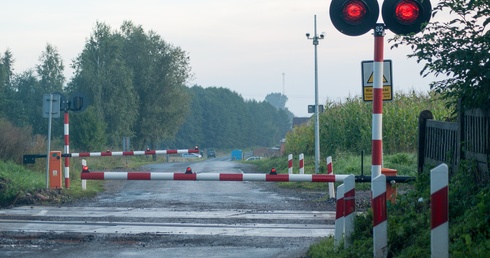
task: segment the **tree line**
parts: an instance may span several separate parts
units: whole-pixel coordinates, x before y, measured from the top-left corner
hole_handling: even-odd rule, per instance
[[[131,138],[131,149],[140,149],[173,146],[184,148],[196,145],[229,148],[258,145],[265,146],[275,145],[283,138],[290,125],[290,119],[287,110],[275,108],[265,101],[246,101],[238,94],[227,89],[214,87],[206,88],[197,85],[189,88],[186,84],[192,75],[189,56],[184,50],[165,41],[153,31],[147,31],[129,21],[125,21],[118,31],[103,23],[97,22],[82,51],[73,61],[71,66],[74,70],[73,77],[68,81],[63,74],[65,66],[56,48],[49,43],[39,58],[39,65],[17,74],[13,70],[15,59],[13,53],[7,49],[0,57],[0,119],[20,128],[31,128],[32,135],[47,135],[48,121],[42,116],[43,94],[60,93],[66,98],[76,92],[81,92],[90,99],[90,104],[84,112],[70,112],[70,144],[78,151],[98,151],[108,148],[121,149],[124,136]],[[52,138],[63,139],[64,130],[63,116],[52,121]]]

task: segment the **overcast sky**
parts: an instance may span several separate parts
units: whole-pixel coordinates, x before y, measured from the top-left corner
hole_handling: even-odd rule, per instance
[[[325,38],[318,44],[318,84],[320,105],[327,100],[344,100],[347,96],[362,95],[361,61],[374,59],[374,39],[372,32],[356,37],[344,36],[333,27],[328,13],[330,1],[322,0],[91,0],[78,1],[61,0],[18,0],[3,2],[0,11],[0,53],[10,48],[15,59],[14,72],[19,73],[34,67],[47,43],[54,45],[62,56],[66,70],[65,74],[68,80],[72,77],[71,62],[81,52],[97,21],[107,24],[113,29],[119,29],[125,19],[141,26],[147,31],[152,30],[161,35],[165,41],[181,48],[190,55],[193,79],[189,81],[189,87],[195,84],[205,87],[214,86],[227,88],[240,94],[246,99],[264,100],[267,94],[275,92],[284,93],[289,99],[286,105],[296,116],[308,116],[307,105],[314,104],[315,93],[314,66],[314,45],[304,36],[308,32],[313,35],[314,29],[314,15],[317,15],[317,33],[325,32]],[[425,92],[429,90],[429,84],[434,78],[422,78],[419,73],[423,65],[405,57],[411,52],[406,47],[391,50],[387,41],[394,34],[387,30],[385,40],[384,57],[393,61],[393,92],[406,92],[412,89]]]

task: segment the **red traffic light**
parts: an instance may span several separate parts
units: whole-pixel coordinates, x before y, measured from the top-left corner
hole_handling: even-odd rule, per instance
[[[431,19],[431,4],[429,0],[384,0],[382,8],[382,16],[387,28],[396,34],[402,34],[402,35],[420,32],[425,24]]]
[[[335,28],[344,34],[351,36],[358,36],[364,34],[375,27],[379,14],[379,6],[377,0],[332,0],[330,7],[330,18]]]
[[[407,1],[405,0],[398,3],[395,8],[395,16],[398,21],[402,24],[409,25],[413,24],[419,16],[419,13],[420,9],[417,4],[413,1]]]
[[[364,17],[366,16],[367,12],[367,7],[364,2],[358,0],[354,0],[346,3],[343,7],[342,11],[344,20],[348,23],[353,25],[357,25],[362,23]]]

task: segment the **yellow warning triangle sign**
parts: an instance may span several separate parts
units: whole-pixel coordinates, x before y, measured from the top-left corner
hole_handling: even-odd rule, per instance
[[[374,77],[372,72],[367,82],[368,83],[373,83],[374,81]],[[383,74],[383,83],[387,83],[387,80]]]

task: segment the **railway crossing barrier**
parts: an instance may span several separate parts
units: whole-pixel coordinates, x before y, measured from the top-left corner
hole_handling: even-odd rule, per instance
[[[352,175],[337,175],[315,174],[278,174],[272,173],[274,169],[271,169],[271,174],[255,173],[251,174],[221,173],[186,173],[156,172],[89,172],[85,162],[83,165],[86,172],[81,173],[82,182],[85,180],[154,180],[177,181],[254,181],[277,182],[321,182],[325,183],[344,182],[346,192],[343,198],[343,203],[336,206],[336,214],[342,214],[343,219],[342,224],[338,224],[336,219],[335,239],[341,239],[343,236],[345,240],[345,246],[348,246],[354,227],[353,227],[355,207],[355,177]],[[189,166],[186,171],[190,170]]]

